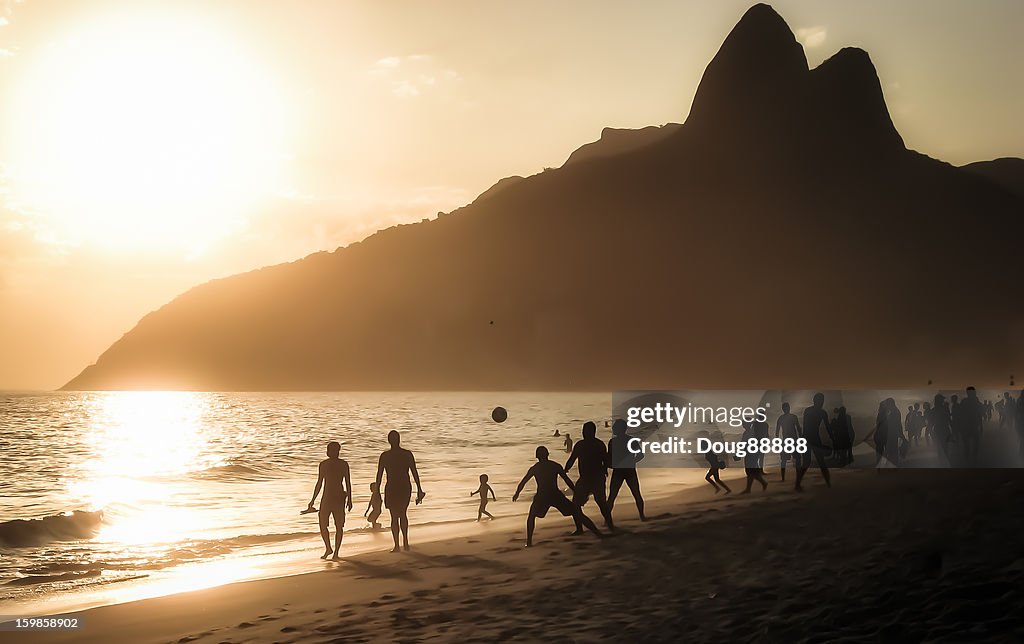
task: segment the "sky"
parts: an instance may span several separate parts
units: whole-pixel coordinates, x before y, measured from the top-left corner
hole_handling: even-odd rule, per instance
[[[750,2],[368,2],[231,0],[197,1],[24,0],[0,6],[0,389],[55,389],[75,375],[144,316],[198,283],[346,245],[392,224],[415,221],[464,205],[503,176],[530,174],[562,164],[574,149],[599,137],[602,127],[640,127],[684,120],[703,70]],[[812,67],[845,46],[864,47],[875,63],[893,119],[909,147],[955,164],[1024,154],[1024,88],[1018,67],[1024,58],[1024,3],[1013,0],[890,2],[812,0],[773,3],[804,45]]]

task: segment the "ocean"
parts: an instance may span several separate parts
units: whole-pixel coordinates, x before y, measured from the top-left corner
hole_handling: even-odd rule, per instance
[[[243,580],[323,569],[316,514],[299,516],[309,500],[328,441],[337,440],[352,471],[355,508],[348,516],[343,554],[391,547],[390,532],[369,530],[363,517],[379,454],[387,447],[386,434],[394,428],[402,432],[403,445],[414,452],[427,496],[423,504],[410,509],[411,539],[488,528],[475,522],[477,502],[469,493],[477,488],[479,475],[486,472],[499,499],[488,508],[499,520],[520,522],[533,489],[531,484],[518,504],[509,502],[516,485],[533,461],[535,446],[544,445],[562,462],[561,439],[551,436],[555,429],[577,438],[583,421],[596,420],[601,439],[610,437],[604,422],[612,415],[610,394],[448,393],[332,393],[50,392],[0,394],[0,616],[52,613]],[[491,410],[500,404],[508,410],[508,420],[499,424],[491,419]],[[390,525],[386,509],[380,522]]]
[[[338,564],[318,560],[323,550],[315,514],[299,515],[309,501],[328,441],[338,441],[353,474],[354,510],[348,514],[342,556],[391,548],[388,512],[381,517],[382,530],[372,530],[363,518],[380,453],[387,448],[387,432],[400,430],[403,446],[414,452],[426,495],[424,504],[410,508],[411,542],[471,536],[492,529],[522,526],[534,488],[530,482],[518,504],[510,501],[516,485],[534,461],[534,448],[544,444],[559,463],[567,458],[555,429],[578,440],[583,421],[596,421],[599,439],[608,440],[614,400],[606,393],[324,393],[50,392],[0,394],[0,617],[46,615],[240,581],[316,571]],[[868,439],[880,397],[897,395],[901,409],[914,400],[929,400],[931,391],[847,392],[827,405],[846,403],[855,417],[858,440],[854,452],[860,466],[874,467],[875,451]],[[688,469],[660,468],[654,455],[640,473],[649,514],[672,509],[649,503],[691,485],[706,486],[701,457]],[[987,466],[1019,467],[1018,438],[1012,431],[986,430]],[[479,474],[487,474],[498,500],[487,507],[498,520],[476,524]],[[726,392],[729,400],[780,407],[780,392]],[[909,459],[930,468],[938,461],[935,447],[914,448]],[[538,529],[563,532],[573,524],[552,514]],[[635,516],[632,500],[624,488],[615,515]],[[814,392],[784,392],[784,397],[805,406]],[[499,404],[509,410],[506,422],[492,421],[491,412]],[[597,508],[590,504],[586,512],[601,523]],[[778,459],[767,458],[766,467],[776,467]]]

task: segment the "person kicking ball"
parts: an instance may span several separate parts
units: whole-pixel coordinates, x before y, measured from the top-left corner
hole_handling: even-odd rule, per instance
[[[520,482],[511,500],[515,503],[527,482],[532,478],[536,481],[537,491],[532,502],[527,521],[527,540],[526,547],[532,547],[536,519],[545,517],[549,509],[554,506],[563,516],[569,516],[599,537],[603,536],[591,519],[584,514],[581,508],[570,501],[558,487],[558,477],[562,478],[568,486],[570,490],[574,490],[574,485],[560,464],[549,459],[549,452],[545,446],[538,446],[535,453],[538,462],[531,467]]]

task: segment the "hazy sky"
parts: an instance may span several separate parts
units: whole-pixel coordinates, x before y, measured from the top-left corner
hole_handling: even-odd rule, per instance
[[[562,163],[577,146],[597,138],[603,126],[634,127],[684,120],[703,69],[750,2],[383,2],[283,1],[134,2],[29,0],[5,5],[0,40],[0,389],[54,388],[71,378],[144,315],[196,283],[346,244],[392,223],[418,220],[463,205],[504,175],[533,173]],[[1024,2],[1004,1],[853,2],[816,0],[773,3],[804,43],[812,67],[848,44],[870,51],[893,117],[908,146],[956,164],[1024,153],[1024,88],[1019,69],[1024,56]]]

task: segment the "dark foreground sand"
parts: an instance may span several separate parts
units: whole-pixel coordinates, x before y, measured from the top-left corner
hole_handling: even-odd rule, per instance
[[[590,536],[567,538],[568,520],[552,515],[539,523],[536,548],[523,549],[523,525],[510,519],[482,526],[480,537],[424,545],[407,554],[380,553],[350,558],[328,572],[240,584],[86,611],[83,633],[20,635],[26,642],[133,642],[532,641],[686,641],[690,642],[777,641],[1024,641],[1024,472],[1011,470],[971,471],[841,471],[829,491],[814,471],[806,494],[795,494],[770,471],[768,493],[716,498],[709,488],[690,488],[649,508],[657,518],[641,525],[627,495],[616,511],[623,534],[601,541]]]

